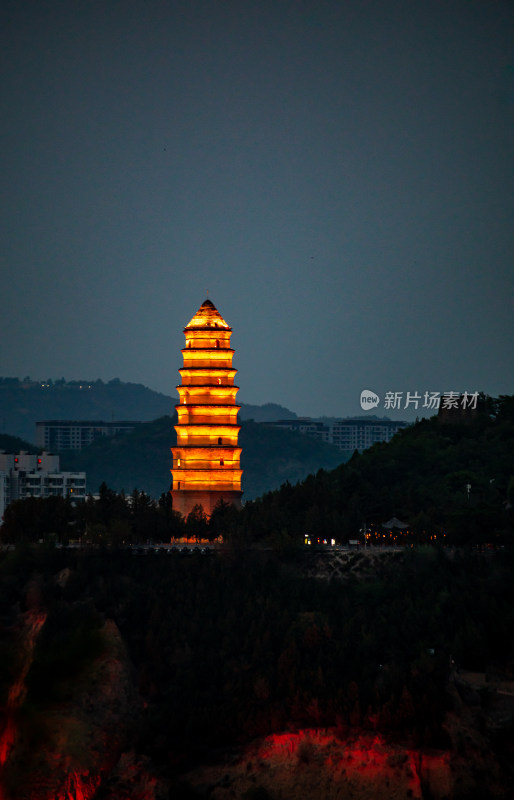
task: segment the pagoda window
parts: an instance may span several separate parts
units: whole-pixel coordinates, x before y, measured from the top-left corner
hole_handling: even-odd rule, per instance
[[[222,458],[220,461],[220,466],[223,466],[224,465],[224,461]]]
[[[221,445],[222,443],[222,437],[219,437],[218,440],[218,444]]]

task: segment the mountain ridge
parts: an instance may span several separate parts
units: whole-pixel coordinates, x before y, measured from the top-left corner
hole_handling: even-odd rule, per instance
[[[157,392],[141,384],[121,381],[116,378],[106,382],[99,379],[92,381],[67,381],[63,378],[59,380],[34,381],[28,378],[24,379],[0,377],[0,433],[18,437],[30,442],[35,440],[35,423],[46,419],[81,420],[129,420],[150,422],[164,415],[172,414],[175,406],[178,402],[178,397]],[[241,420],[253,419],[257,422],[272,421],[285,418],[295,419],[297,414],[278,404],[268,403],[261,406],[242,403],[239,415]]]

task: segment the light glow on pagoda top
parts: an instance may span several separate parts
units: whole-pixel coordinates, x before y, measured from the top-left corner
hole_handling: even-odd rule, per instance
[[[202,328],[206,329],[211,328],[222,328],[231,331],[230,327],[222,317],[212,302],[208,299],[206,299],[195,315],[186,326],[185,330],[191,329]]]

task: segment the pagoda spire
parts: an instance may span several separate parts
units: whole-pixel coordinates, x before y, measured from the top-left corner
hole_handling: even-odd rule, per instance
[[[219,499],[240,506],[242,494],[240,460],[241,449],[238,445],[239,426],[237,420],[238,406],[235,399],[239,387],[233,385],[237,370],[231,366],[234,351],[230,346],[231,329],[208,296],[185,328],[185,347],[182,351],[184,365],[179,371],[182,381],[177,388],[180,402],[176,407],[178,418],[176,447],[172,447],[173,461],[173,486],[171,492],[174,509],[186,517],[196,505],[200,505],[209,517]]]

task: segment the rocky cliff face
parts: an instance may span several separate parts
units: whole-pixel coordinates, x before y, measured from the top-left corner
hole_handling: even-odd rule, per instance
[[[235,797],[259,800],[293,800],[304,798],[311,800],[373,800],[380,798],[391,800],[466,800],[481,797],[490,799],[510,797],[508,786],[500,779],[497,761],[478,740],[469,740],[470,748],[460,754],[452,750],[432,751],[413,749],[389,742],[378,734],[363,734],[339,738],[333,729],[311,729],[277,734],[254,743],[236,756],[215,765],[194,770],[184,778],[201,797],[222,800]],[[460,724],[454,719],[451,724],[460,729]]]
[[[298,732],[274,735],[248,748],[240,759],[229,765],[208,768],[188,776],[190,782],[206,796],[222,800],[231,797],[257,797],[290,800],[299,797],[307,797],[311,800],[346,800],[349,796],[356,800],[370,800],[377,797],[401,798],[450,797],[452,780],[448,753],[422,753],[387,744],[380,735],[361,735],[341,741],[332,730],[309,729]]]
[[[20,662],[17,678],[9,690],[7,707],[0,742],[0,800],[93,800],[101,786],[105,788],[104,797],[133,798],[140,800],[157,800],[162,794],[159,780],[152,775],[148,763],[123,751],[129,746],[132,732],[137,726],[139,704],[132,680],[131,666],[117,627],[110,619],[106,621],[101,632],[105,645],[103,651],[73,685],[73,692],[62,702],[49,704],[42,709],[33,710],[27,700],[26,680],[40,633],[45,623],[46,613],[30,611],[21,617],[18,649]]]
[[[33,654],[39,633],[46,620],[46,615],[43,611],[31,611],[26,613],[19,622],[20,631],[18,653],[19,662],[17,676],[9,688],[0,731],[0,778],[6,770],[8,762],[17,743],[18,735],[17,719],[26,697],[26,677],[32,663]],[[0,800],[3,800],[2,787],[0,782]]]
[[[378,718],[366,718],[367,731],[354,728],[293,730],[266,737],[228,754],[214,755],[186,775],[176,776],[185,760],[172,763],[173,749],[156,746],[147,728],[138,741],[146,743],[169,777],[168,782],[161,778],[150,759],[136,751],[143,710],[134,669],[116,623],[99,615],[86,582],[84,591],[73,590],[73,572],[66,568],[43,584],[33,585],[23,603],[31,610],[21,613],[22,593],[17,596],[4,627],[9,627],[15,661],[11,666],[11,682],[6,682],[7,669],[2,670],[3,714],[0,720],[0,800],[168,800],[173,797],[261,800],[344,800],[405,799],[426,800],[489,800],[512,797],[514,741],[514,683],[478,673],[453,673],[447,692],[452,711],[445,716],[447,750],[425,750],[388,740],[377,731]],[[58,691],[50,692],[51,674],[36,667],[55,642],[63,644],[51,663],[61,665],[81,621],[94,623],[102,645],[93,651],[88,644],[80,650],[79,669],[69,681],[57,682]],[[340,572],[356,568],[356,577],[365,578],[368,573],[353,557],[348,563],[338,560],[335,565]],[[57,619],[66,621],[67,637],[55,635]],[[162,649],[153,646],[150,658],[161,658]],[[187,752],[188,764],[194,763],[193,745]],[[129,640],[130,627],[119,622]],[[116,605],[111,603],[109,614],[115,616]],[[101,588],[111,597],[103,578]],[[96,579],[93,568],[86,581]],[[44,609],[42,596],[51,597]],[[49,593],[48,586],[59,589]]]

